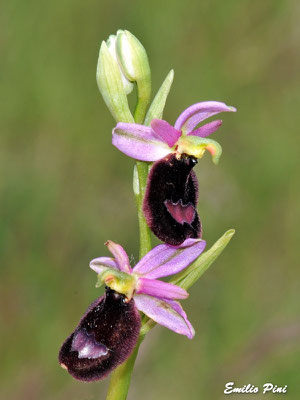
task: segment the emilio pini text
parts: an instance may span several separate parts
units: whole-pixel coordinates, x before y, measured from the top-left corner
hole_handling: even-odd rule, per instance
[[[261,392],[263,393],[261,394],[279,393],[283,394],[287,393],[287,389],[288,389],[287,385],[283,386],[279,386],[272,383],[266,383],[261,386],[262,387],[255,386],[251,384],[244,385],[243,387],[237,387],[234,382],[227,382],[225,385],[224,394],[233,394],[237,393],[242,394],[255,394]]]

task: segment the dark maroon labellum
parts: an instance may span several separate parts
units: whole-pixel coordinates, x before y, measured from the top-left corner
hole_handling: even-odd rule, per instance
[[[201,237],[201,225],[196,207],[198,200],[198,182],[195,174],[192,169],[197,162],[196,158],[183,154],[178,160],[175,154],[171,154],[154,163],[149,174],[143,208],[147,223],[154,234],[161,240],[171,245],[179,245],[188,238],[197,238]]]
[[[107,287],[105,295],[96,300],[87,310],[76,329],[66,340],[62,346],[59,353],[59,363],[64,368],[76,379],[84,381],[92,381],[101,379],[108,375],[111,371],[128,358],[136,344],[139,334],[141,323],[140,315],[136,307],[133,299],[126,303],[126,297],[108,288]]]

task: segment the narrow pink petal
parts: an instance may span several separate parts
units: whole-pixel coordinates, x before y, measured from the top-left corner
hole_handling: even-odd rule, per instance
[[[193,338],[195,332],[190,323],[187,319],[186,315],[178,303],[173,301],[160,299],[146,295],[136,294],[134,298],[135,303],[138,309],[159,324],[166,327],[171,330],[179,334],[186,335],[189,339]]]
[[[176,299],[186,299],[189,294],[182,288],[173,284],[153,279],[150,279],[139,277],[136,289],[136,293],[141,293],[156,297],[175,300]]]
[[[176,247],[165,244],[158,245],[143,257],[134,268],[132,272],[142,275],[147,278],[154,279],[175,274],[188,266],[200,255],[206,246],[206,242],[200,239],[186,239],[181,245]]]
[[[117,244],[112,241],[108,240],[105,244],[108,248],[115,258],[120,270],[127,273],[131,273],[132,269],[131,270],[129,259],[127,254],[121,245]]]
[[[107,268],[111,268],[120,269],[118,264],[113,258],[107,257],[100,257],[92,260],[89,265],[91,269],[95,271],[98,275],[99,274],[105,270]]]
[[[186,133],[191,132],[199,123],[208,118],[212,116],[221,112],[233,112],[237,110],[233,107],[227,106],[225,103],[213,101],[203,102],[197,103],[187,108],[178,118],[174,126],[178,130],[182,130]]]
[[[177,130],[166,121],[157,119],[153,119],[151,123],[151,127],[154,132],[162,141],[166,142],[169,146],[169,147],[173,147],[181,135],[181,132]]]
[[[219,128],[222,124],[222,120],[215,120],[217,121],[213,121],[202,126],[197,129],[190,132],[186,135],[191,135],[200,137],[204,138],[215,132],[215,131],[219,129]]]
[[[156,135],[154,133],[150,127],[142,126],[144,125],[125,123],[118,123],[116,127],[113,129],[112,136],[112,144],[125,154],[133,158],[144,161],[155,161],[161,159],[171,152],[169,146]]]

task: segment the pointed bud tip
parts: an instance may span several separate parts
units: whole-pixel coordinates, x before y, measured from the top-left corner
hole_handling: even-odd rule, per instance
[[[107,45],[105,41],[103,39],[100,46],[100,53],[103,48],[107,48]]]
[[[236,231],[234,230],[236,229],[231,229],[226,232],[225,233],[226,236],[230,238],[234,235]]]
[[[124,32],[125,35],[133,37],[137,39],[130,31],[126,30],[125,30],[121,32]]]
[[[107,46],[108,46],[112,45],[115,41],[116,39],[116,35],[113,35],[113,34],[109,36],[106,42]]]

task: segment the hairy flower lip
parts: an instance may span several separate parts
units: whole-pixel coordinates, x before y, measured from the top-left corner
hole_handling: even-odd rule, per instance
[[[171,245],[180,245],[188,238],[201,238],[202,230],[201,222],[197,211],[198,195],[198,182],[193,168],[197,162],[196,157],[176,153],[178,154],[170,154],[162,159],[154,163],[147,178],[147,184],[145,194],[143,201],[143,211],[148,225],[152,231],[160,240]],[[190,204],[190,208],[185,210],[179,204]]]
[[[90,267],[98,274],[100,279],[104,275],[110,279],[104,282],[114,290],[127,296],[127,301],[134,300],[138,309],[160,324],[178,333],[185,335],[190,339],[195,335],[192,327],[179,303],[174,300],[180,300],[188,297],[188,293],[183,289],[175,285],[156,279],[175,274],[181,271],[189,265],[201,254],[205,247],[206,242],[200,239],[188,239],[179,246],[171,246],[164,244],[159,245],[154,248],[141,259],[132,270],[128,265],[129,271],[125,272],[124,267],[127,262],[128,257],[123,248],[110,240],[108,248],[114,256],[118,255],[118,260],[112,258],[104,257],[96,258],[90,262]]]
[[[74,331],[67,338],[64,342],[59,352],[58,359],[61,366],[65,369],[77,380],[89,382],[105,378],[109,373],[128,358],[132,352],[138,340],[141,326],[141,317],[134,301],[124,302],[124,296],[106,287],[105,294],[97,299],[91,304],[83,315]]]

